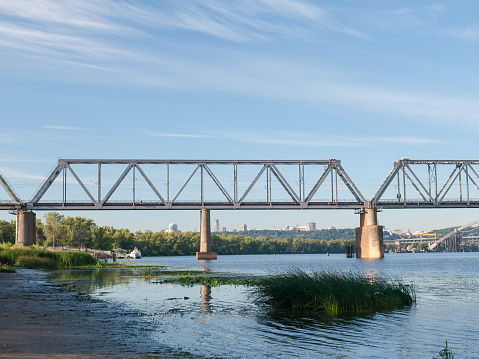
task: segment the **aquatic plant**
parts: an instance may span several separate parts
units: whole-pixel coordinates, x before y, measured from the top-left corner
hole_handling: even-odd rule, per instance
[[[5,265],[1,265],[0,263],[0,273],[15,273],[15,269],[12,268]]]
[[[446,343],[445,348],[444,348],[439,352],[439,356],[437,357],[433,357],[433,359],[454,359],[454,355],[451,349],[449,347],[448,349],[448,344],[446,340]]]
[[[258,300],[266,302],[278,309],[288,309],[294,312],[323,312],[333,315],[344,312],[364,312],[394,309],[412,305],[416,302],[414,287],[379,276],[367,276],[361,273],[352,271],[342,272],[334,270],[306,272],[300,269],[291,269],[285,272],[260,279],[252,292]]]
[[[187,286],[200,285],[206,285],[212,287],[217,287],[221,285],[232,285],[239,286],[237,285],[249,286],[257,284],[257,280],[253,278],[248,278],[226,277],[227,276],[222,277],[208,276],[210,277],[200,276],[181,276],[183,277],[171,278],[159,281],[159,283],[163,284],[168,283],[174,283],[183,285]]]
[[[0,263],[3,263],[11,265],[22,266],[30,268],[60,268],[70,266],[76,266],[93,265],[97,263],[96,259],[88,253],[75,251],[49,251],[41,249],[37,247],[8,247],[3,244],[0,248]]]

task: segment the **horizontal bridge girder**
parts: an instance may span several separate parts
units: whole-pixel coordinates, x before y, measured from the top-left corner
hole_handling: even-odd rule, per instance
[[[167,204],[143,202],[144,203],[123,203],[105,204],[101,206],[96,206],[92,203],[45,203],[37,204],[27,203],[27,209],[36,210],[87,210],[91,209],[116,210],[180,210],[205,209],[221,210],[230,209],[245,209],[249,210],[260,209],[352,209],[360,209],[364,207],[364,203],[350,202],[335,203],[327,202],[291,203],[286,202],[280,203],[267,203],[263,202],[247,203],[249,202],[227,204],[223,203],[183,203]]]

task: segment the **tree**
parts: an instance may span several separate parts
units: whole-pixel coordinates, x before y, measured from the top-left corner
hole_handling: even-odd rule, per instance
[[[63,221],[63,225],[65,229],[65,234],[66,244],[70,246],[88,247],[93,245],[92,241],[93,237],[93,231],[95,230],[96,226],[92,219],[88,219],[80,216],[74,217],[68,217]]]
[[[15,243],[16,223],[17,222],[13,221],[13,220],[9,222],[1,219],[0,224],[0,242],[10,243],[14,244]]]
[[[63,242],[65,236],[64,221],[64,216],[59,214],[58,212],[49,212],[45,214],[45,224],[43,227],[43,231],[45,236],[47,240],[46,243],[52,242],[54,248],[55,246],[55,239],[57,242],[57,244]]]

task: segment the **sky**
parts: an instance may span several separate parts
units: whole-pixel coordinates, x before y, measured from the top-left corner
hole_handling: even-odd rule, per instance
[[[477,66],[479,39],[478,3],[474,1],[379,1],[232,0],[136,1],[89,0],[0,0],[0,170],[23,201],[30,199],[60,158],[195,159],[319,160],[333,158],[341,160],[342,166],[367,198],[372,198],[398,158],[423,159],[478,159],[477,134],[479,127],[479,72]],[[219,219],[221,226],[238,229],[243,222],[256,229],[271,229],[317,222],[317,228],[359,226],[359,217],[352,211],[316,210],[296,211],[213,211],[210,217]],[[97,224],[141,230],[162,230],[174,221],[182,231],[199,229],[199,211],[85,211],[62,213],[93,218]],[[479,219],[477,209],[438,210],[384,210],[379,216],[379,223],[391,229],[427,230],[460,225]],[[14,219],[8,212],[1,212],[0,219]],[[0,188],[0,201],[9,198]]]

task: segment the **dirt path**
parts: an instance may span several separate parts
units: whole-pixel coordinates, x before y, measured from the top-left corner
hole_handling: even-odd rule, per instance
[[[0,358],[165,358],[165,355],[152,353],[152,343],[149,339],[148,333],[139,316],[134,313],[119,312],[112,306],[104,302],[91,300],[88,296],[74,295],[46,280],[46,274],[40,271],[20,269],[15,274],[0,273]]]

